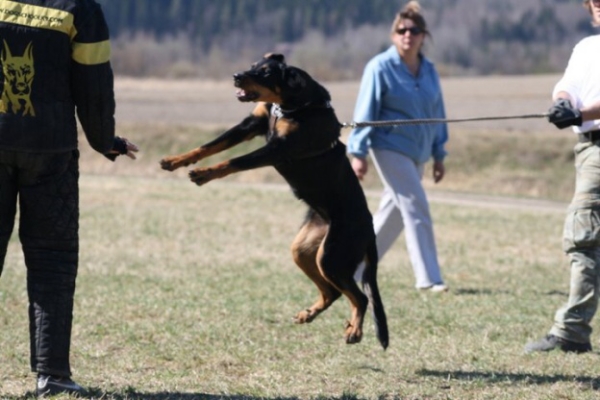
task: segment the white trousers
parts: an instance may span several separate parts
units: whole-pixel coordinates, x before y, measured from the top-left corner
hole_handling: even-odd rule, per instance
[[[392,151],[379,149],[371,149],[370,154],[384,186],[383,192],[378,211],[374,214],[374,228],[377,238],[378,253],[380,261],[404,229],[405,231],[405,240],[416,281],[416,289],[426,288],[443,282],[437,258],[437,253],[433,230],[433,226],[426,195],[421,182],[423,174],[423,165],[418,165],[410,158],[400,153]],[[363,265],[361,265],[355,277],[362,276]]]

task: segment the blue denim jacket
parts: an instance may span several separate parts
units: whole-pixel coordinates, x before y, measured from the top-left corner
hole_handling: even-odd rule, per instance
[[[369,61],[365,68],[353,117],[355,122],[441,118],[445,118],[444,103],[438,75],[432,62],[423,56],[418,76],[412,75],[401,59],[395,47],[391,46],[387,51],[379,54]],[[447,153],[444,147],[448,139],[447,124],[426,124],[380,127],[355,128],[350,134],[347,147],[350,154],[360,158],[366,157],[369,147],[397,151],[409,157],[419,164],[425,163],[432,157],[436,160],[443,160]]]

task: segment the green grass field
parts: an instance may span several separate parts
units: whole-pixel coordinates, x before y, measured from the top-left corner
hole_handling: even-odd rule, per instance
[[[523,344],[546,333],[554,311],[566,299],[568,268],[559,247],[563,213],[534,210],[496,210],[485,207],[432,204],[441,264],[451,291],[446,294],[423,294],[413,289],[413,275],[401,240],[380,263],[380,285],[390,324],[391,347],[385,352],[379,347],[368,317],[363,342],[349,347],[343,341],[343,326],[350,313],[346,300],[339,301],[310,325],[294,326],[290,317],[313,301],[317,291],[290,259],[289,248],[305,209],[285,187],[218,182],[199,188],[182,178],[171,179],[83,174],[81,181],[81,259],[76,302],[72,363],[76,380],[90,389],[94,398],[118,399],[596,399],[600,388],[598,353],[577,356],[560,354],[522,355]],[[0,332],[0,393],[3,398],[24,399],[33,388],[33,376],[29,373],[24,265],[17,240],[13,240],[0,284],[0,319],[4,328]],[[368,196],[373,209],[378,196]]]

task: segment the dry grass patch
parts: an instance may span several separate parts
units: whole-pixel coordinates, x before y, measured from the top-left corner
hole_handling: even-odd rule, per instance
[[[343,327],[349,307],[343,299],[308,326],[293,325],[290,317],[313,301],[317,292],[290,259],[289,246],[303,217],[304,206],[280,186],[257,186],[215,182],[199,189],[183,179],[160,179],[137,177],[110,177],[85,174],[82,178],[81,265],[77,296],[73,345],[73,368],[78,381],[91,389],[95,398],[114,399],[436,399],[467,399],[596,398],[600,385],[596,372],[597,353],[580,356],[556,354],[525,356],[520,353],[527,340],[545,334],[555,308],[566,299],[568,269],[560,248],[561,212],[498,210],[436,204],[432,205],[443,271],[452,290],[444,296],[417,293],[402,241],[398,243],[380,263],[380,285],[390,324],[391,346],[385,353],[380,349],[368,318],[363,343],[351,347],[343,343]],[[22,398],[34,382],[28,371],[26,304],[23,267],[17,243],[13,240],[0,286],[0,321],[10,329],[0,330],[0,395],[11,399]],[[375,208],[377,197],[369,197],[370,205]]]

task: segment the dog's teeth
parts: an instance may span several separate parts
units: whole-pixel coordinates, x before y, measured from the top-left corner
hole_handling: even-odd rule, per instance
[[[244,94],[246,94],[244,90],[240,89],[241,90],[236,91],[236,96],[241,97],[246,95]]]

